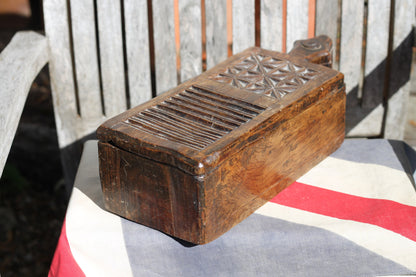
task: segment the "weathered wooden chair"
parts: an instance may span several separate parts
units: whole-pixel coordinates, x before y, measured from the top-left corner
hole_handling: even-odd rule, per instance
[[[50,74],[56,124],[66,177],[70,184],[77,166],[79,149],[82,141],[92,136],[97,126],[107,118],[139,104],[212,66],[225,59],[228,55],[227,26],[227,1],[211,0],[148,1],[144,0],[105,1],[83,0],[44,0],[45,36],[30,31],[18,33],[0,56],[0,140],[0,173],[6,160],[30,85],[41,68],[48,62]],[[413,0],[373,0],[335,1],[309,0],[290,1],[284,0],[241,0],[232,2],[232,52],[236,53],[256,44],[263,48],[281,51],[291,50],[294,40],[327,33],[334,42],[334,68],[344,73],[348,91],[347,128],[348,136],[402,138],[408,90],[415,5]],[[175,28],[180,37],[175,39]]]

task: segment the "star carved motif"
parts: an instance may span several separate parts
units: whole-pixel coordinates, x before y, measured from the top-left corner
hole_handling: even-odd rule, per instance
[[[317,76],[318,72],[314,70],[295,64],[288,60],[278,59],[268,56],[257,54],[251,54],[251,55],[231,65],[223,72],[210,78],[216,81],[228,84],[234,87],[265,95],[279,99],[303,86],[307,82]]]

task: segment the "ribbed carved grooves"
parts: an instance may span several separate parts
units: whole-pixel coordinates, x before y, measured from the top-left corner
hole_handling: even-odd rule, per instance
[[[128,118],[124,123],[134,128],[137,128],[152,135],[182,144],[193,149],[201,150],[241,125],[247,122],[262,112],[265,108],[221,94],[215,93],[199,88],[193,86],[155,106],[145,110]]]

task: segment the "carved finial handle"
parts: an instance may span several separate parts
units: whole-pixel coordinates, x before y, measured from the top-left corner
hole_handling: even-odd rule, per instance
[[[310,62],[323,65],[328,67],[332,67],[332,41],[328,36],[322,35],[320,36],[305,40],[298,40],[294,42],[293,49],[288,53],[291,55],[301,57]]]

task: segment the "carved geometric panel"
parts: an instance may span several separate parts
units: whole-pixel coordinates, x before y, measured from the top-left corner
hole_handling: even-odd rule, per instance
[[[211,77],[211,79],[219,82],[228,84],[234,87],[265,95],[279,99],[303,86],[307,82],[317,76],[319,72],[303,66],[297,65],[288,60],[278,59],[268,56],[257,54],[252,54],[230,65],[225,71],[220,73],[215,76]]]

